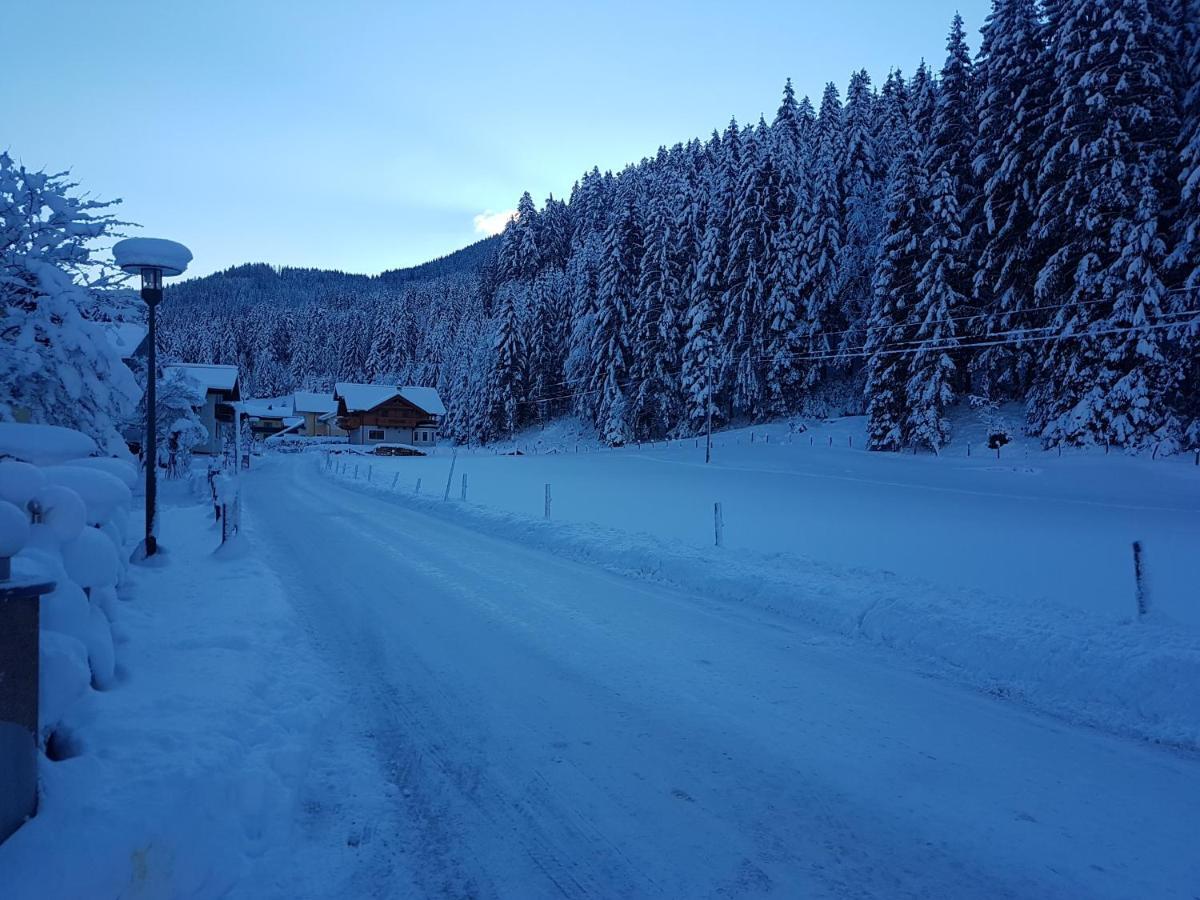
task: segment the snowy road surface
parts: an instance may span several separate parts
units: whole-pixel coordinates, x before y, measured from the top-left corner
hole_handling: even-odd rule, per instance
[[[349,686],[345,725],[374,754],[380,783],[402,800],[358,845],[362,878],[380,897],[397,895],[390,873],[403,868],[430,897],[934,897],[1194,897],[1200,889],[1200,762],[1195,757],[1078,728],[901,668],[878,651],[814,632],[790,620],[626,579],[429,517],[386,497],[365,495],[320,476],[312,459],[277,459],[246,479],[249,533],[281,575],[318,649]],[[280,872],[280,895],[304,895]]]

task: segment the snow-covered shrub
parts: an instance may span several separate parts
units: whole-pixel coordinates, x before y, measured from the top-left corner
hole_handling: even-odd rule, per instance
[[[0,155],[0,290],[0,422],[40,423],[70,427],[96,440],[110,454],[125,449],[118,427],[139,394],[134,379],[99,327],[85,319],[80,311],[93,300],[91,292],[111,286],[121,274],[92,257],[90,242],[110,236],[120,223],[106,211],[111,204],[79,197],[64,173],[29,172],[6,153]],[[86,455],[88,451],[76,449],[70,456]]]
[[[969,404],[976,413],[979,421],[986,429],[988,445],[989,449],[995,449],[1012,441],[1014,434],[1013,429],[1008,419],[1001,410],[998,402],[984,397],[972,395],[969,399]]]
[[[0,488],[0,553],[13,557],[16,572],[52,580],[56,587],[40,600],[41,647],[40,734],[46,740],[75,701],[91,687],[106,689],[116,682],[111,620],[117,608],[116,589],[124,573],[124,536],[135,474],[129,462],[91,457],[76,459],[79,450],[96,449],[95,443],[82,433],[47,426],[0,423]]]

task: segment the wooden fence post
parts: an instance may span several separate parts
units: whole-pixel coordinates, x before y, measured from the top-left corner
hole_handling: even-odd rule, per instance
[[[1132,545],[1133,552],[1136,593],[1136,601],[1138,618],[1140,619],[1146,616],[1149,610],[1149,603],[1145,583],[1143,549],[1140,541],[1134,541]]]
[[[461,500],[466,502],[467,496],[467,473],[464,472],[462,475],[461,486]]]
[[[448,475],[444,494],[443,501],[448,501],[449,495],[451,488],[457,454],[456,450],[452,458],[452,463]]]
[[[714,534],[716,547],[723,547],[724,533],[724,528],[722,506],[721,502],[714,502]]]

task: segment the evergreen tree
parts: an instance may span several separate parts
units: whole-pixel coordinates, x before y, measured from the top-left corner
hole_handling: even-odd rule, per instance
[[[904,446],[908,431],[907,414],[912,330],[908,326],[919,299],[917,284],[925,254],[921,242],[928,225],[923,200],[927,193],[921,155],[916,148],[915,135],[897,158],[890,174],[885,210],[884,240],[874,281],[872,305],[867,330],[866,390],[868,422],[868,447],[875,450],[899,450]]]
[[[876,120],[876,98],[865,69],[852,74],[848,89],[845,110],[845,134],[841,176],[845,201],[845,221],[844,242],[838,263],[839,279],[842,285],[841,322],[846,330],[836,343],[843,352],[861,345],[862,333],[849,325],[861,322],[870,304],[871,281],[876,264],[882,221],[882,205],[880,201],[880,184],[887,173],[880,171],[876,154],[875,128]]]
[[[980,394],[997,399],[1023,396],[1032,375],[1032,352],[1038,345],[1020,344],[1020,336],[1033,325],[1033,287],[1038,265],[1034,229],[1037,198],[1037,137],[1042,124],[1048,87],[1036,3],[1032,0],[994,0],[992,12],[982,30],[976,111],[978,125],[972,169],[974,177],[982,179],[980,253],[972,280],[971,295],[980,315],[970,331],[983,337],[992,328],[1011,336],[1016,346],[991,346],[978,353],[972,366]]]
[[[1166,406],[1166,398],[1177,383],[1180,368],[1170,362],[1167,336],[1159,328],[1167,298],[1164,282],[1167,252],[1165,210],[1176,184],[1174,137],[1179,131],[1170,35],[1160,0],[1083,0],[1059,5],[1051,24],[1052,91],[1044,127],[1049,147],[1040,177],[1039,232],[1057,246],[1040,273],[1037,298],[1045,304],[1062,303],[1050,323],[1056,339],[1046,343],[1030,412],[1031,425],[1047,444],[1107,441],[1136,447],[1178,436],[1178,424]]]
[[[630,399],[633,356],[631,351],[632,323],[637,295],[642,241],[638,218],[639,197],[631,176],[627,173],[619,183],[616,209],[606,234],[598,287],[595,328],[592,340],[593,354],[600,383],[596,419],[601,437],[610,444],[621,445],[632,439],[634,435]]]
[[[802,253],[805,267],[800,273],[801,293],[804,298],[808,353],[815,358],[807,366],[806,385],[811,388],[821,380],[832,359],[831,352],[844,326],[840,304],[842,285],[838,266],[843,250],[843,217],[845,202],[841,180],[841,164],[844,155],[842,109],[836,86],[831,83],[825,89],[814,130],[814,159],[810,170],[812,187],[809,211],[804,231],[807,241]]]
[[[657,437],[669,433],[677,424],[680,418],[678,376],[682,338],[681,325],[684,310],[680,307],[682,267],[678,254],[680,243],[674,231],[679,227],[677,209],[682,205],[681,186],[674,171],[668,170],[653,184],[648,202],[649,211],[638,282],[634,328],[634,396],[632,413],[636,434]]]
[[[941,165],[936,172],[929,205],[930,225],[926,228],[923,243],[928,255],[921,269],[914,304],[909,315],[914,346],[904,350],[911,355],[908,361],[908,382],[905,389],[907,413],[904,429],[904,443],[928,447],[936,452],[948,442],[951,432],[945,415],[955,396],[956,365],[954,349],[958,344],[953,317],[964,299],[957,286],[963,282],[961,251],[962,231],[955,178],[949,165]]]
[[[491,426],[494,433],[509,436],[525,424],[529,416],[527,403],[528,352],[523,321],[523,307],[528,301],[528,289],[519,283],[509,282],[500,287],[496,299],[495,365],[491,393]]]

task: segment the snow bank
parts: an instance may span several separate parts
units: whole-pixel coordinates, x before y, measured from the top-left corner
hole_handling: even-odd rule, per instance
[[[116,588],[125,573],[122,551],[125,522],[132,499],[127,480],[132,468],[120,461],[80,458],[81,453],[96,452],[95,442],[79,432],[53,426],[6,423],[0,426],[0,451],[26,460],[0,459],[0,554],[13,557],[14,572],[54,581],[55,589],[42,597],[40,609],[41,646],[40,669],[39,739],[43,744],[90,687],[105,689],[115,684],[115,658],[110,616],[116,608]],[[73,465],[59,465],[69,459]]]
[[[1146,620],[1116,625],[1071,609],[998,598],[981,591],[957,591],[883,571],[830,566],[795,554],[701,549],[679,542],[593,525],[552,522],[485,508],[412,495],[408,486],[393,493],[385,483],[373,485],[319,466],[324,474],[441,518],[462,522],[473,528],[616,572],[733,603],[746,603],[898,651],[945,676],[1073,721],[1141,738],[1200,750],[1200,633],[1174,622]]]
[[[66,487],[78,494],[85,504],[89,524],[101,525],[115,517],[120,512],[127,512],[133,500],[129,487],[116,476],[98,469],[64,465],[50,467],[43,470],[48,482]]]
[[[43,703],[77,753],[70,759],[42,762],[39,774],[42,788],[38,814],[0,846],[0,895],[6,900],[78,897],[277,897],[284,882],[304,883],[308,897],[358,896],[353,875],[362,865],[361,851],[344,837],[373,820],[353,819],[368,802],[381,818],[398,802],[369,745],[346,727],[347,696],[312,648],[280,581],[258,554],[216,561],[209,504],[175,505],[167,498],[160,512],[163,541],[172,551],[168,567],[135,569],[136,595],[122,604],[122,656],[130,677],[115,679],[111,641],[98,618],[112,588],[91,589],[90,607],[77,585],[69,585],[70,629],[82,637],[48,631],[43,634]]]
[[[97,452],[97,445],[93,439],[75,430],[52,425],[11,423],[0,423],[0,456],[7,456],[38,465],[50,465],[76,458],[89,456]]]

